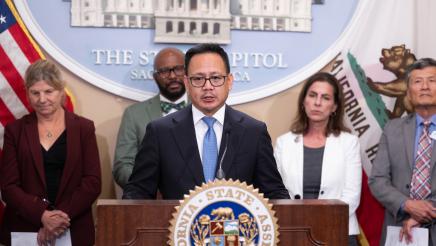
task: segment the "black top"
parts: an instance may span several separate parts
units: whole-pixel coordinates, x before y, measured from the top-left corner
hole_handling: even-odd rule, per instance
[[[62,174],[65,163],[66,157],[67,144],[66,139],[66,131],[64,130],[62,134],[58,138],[50,148],[47,152],[42,145],[41,147],[43,158],[47,189],[48,199],[54,206]]]
[[[319,148],[311,148],[304,146],[303,184],[303,199],[317,199],[320,189],[321,181],[322,165],[324,149],[324,146]]]

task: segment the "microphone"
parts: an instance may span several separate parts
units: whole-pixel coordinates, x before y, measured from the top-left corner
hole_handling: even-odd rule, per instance
[[[225,146],[222,157],[221,158],[219,164],[219,168],[216,175],[216,178],[220,180],[225,179],[225,174],[222,168],[222,164],[225,157],[228,146],[229,137],[230,133],[230,129],[228,129],[227,131],[226,129],[225,136],[226,140],[225,141]]]

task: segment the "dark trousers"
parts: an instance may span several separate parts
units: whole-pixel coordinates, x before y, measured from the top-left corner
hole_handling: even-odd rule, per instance
[[[351,246],[359,246],[357,235],[349,235],[348,241],[348,245]]]

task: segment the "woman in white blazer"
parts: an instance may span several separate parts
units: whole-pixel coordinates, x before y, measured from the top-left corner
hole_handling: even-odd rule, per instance
[[[357,237],[359,230],[356,213],[360,201],[362,169],[360,155],[360,146],[357,137],[351,134],[349,129],[343,124],[344,101],[340,85],[335,77],[327,73],[317,73],[309,78],[305,84],[299,96],[299,110],[290,132],[280,136],[277,140],[274,153],[279,171],[292,199],[339,199],[349,205],[349,245],[357,245]]]

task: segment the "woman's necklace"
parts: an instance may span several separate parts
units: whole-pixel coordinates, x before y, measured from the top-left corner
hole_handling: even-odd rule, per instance
[[[46,129],[47,134],[46,132],[46,137],[49,138],[53,137],[53,135],[51,131]]]
[[[57,119],[55,119],[52,125],[51,130],[44,125],[42,123],[41,125],[45,131],[45,137],[48,139],[50,139],[55,136],[57,131],[59,127],[59,125],[58,125],[60,121],[58,117]]]
[[[50,131],[47,127],[43,126],[43,127],[45,131],[45,137],[49,139],[50,139],[55,135],[57,126],[56,125],[55,123],[51,130]]]

